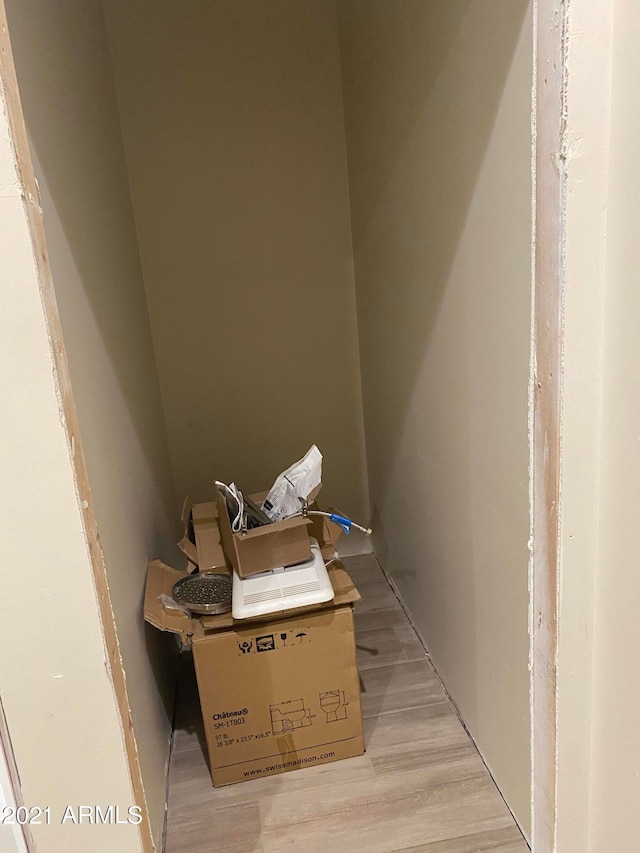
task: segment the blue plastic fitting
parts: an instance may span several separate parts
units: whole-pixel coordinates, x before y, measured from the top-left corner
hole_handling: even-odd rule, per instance
[[[330,520],[335,523],[339,525],[347,535],[350,534],[351,530],[352,521],[349,519],[335,513],[330,513]]]

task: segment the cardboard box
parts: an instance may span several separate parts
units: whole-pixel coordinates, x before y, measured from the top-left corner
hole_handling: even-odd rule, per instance
[[[352,606],[348,605],[248,626],[210,635],[194,643],[193,650],[205,730],[214,785],[218,786],[354,756],[364,752],[359,683],[356,665]]]
[[[197,567],[202,571],[226,571],[233,564],[241,577],[247,577],[260,571],[267,571],[261,567],[268,564],[270,569],[303,561],[310,557],[309,535],[319,542],[323,559],[328,562],[336,556],[336,543],[342,532],[341,528],[324,517],[312,516],[307,520],[299,518],[273,524],[267,528],[251,531],[244,535],[232,533],[229,522],[225,526],[226,547],[223,543],[219,522],[219,507],[216,501],[194,504],[186,497],[183,507],[182,516],[184,531],[178,546],[188,559],[187,572],[192,573]],[[251,495],[255,502],[261,504],[267,492]],[[319,509],[314,501],[309,508]],[[229,521],[226,511],[223,516]]]
[[[296,564],[310,559],[311,553],[308,528],[311,520],[301,517],[292,518],[276,522],[244,532],[234,533],[232,529],[224,497],[218,492],[217,497],[218,519],[223,548],[226,556],[241,578],[244,578],[279,567]],[[266,493],[261,493],[251,496],[256,503],[261,503]]]
[[[149,564],[144,610],[146,620],[160,629],[173,632],[192,645],[213,783],[215,787],[360,755],[364,750],[359,680],[356,661],[352,607],[360,596],[339,560],[328,568],[335,595],[333,602],[280,613],[254,620],[233,621],[230,613],[213,616],[192,617],[186,610],[168,605],[174,583],[185,575],[155,560]]]
[[[309,529],[309,535],[317,540],[320,546],[323,559],[327,563],[337,557],[336,544],[343,531],[340,526],[332,522],[325,516],[317,516],[311,515],[310,518],[311,525]],[[332,507],[328,507],[326,511],[330,513],[334,512],[340,515],[344,515],[340,511]],[[308,507],[312,510],[319,510],[318,506],[315,502]]]
[[[202,571],[216,571],[227,572],[230,564],[226,557],[222,544],[218,520],[218,505],[213,501],[192,505],[190,499],[186,498],[183,506],[182,517],[184,528],[184,534],[178,545],[189,561],[188,572],[192,573],[197,566]]]

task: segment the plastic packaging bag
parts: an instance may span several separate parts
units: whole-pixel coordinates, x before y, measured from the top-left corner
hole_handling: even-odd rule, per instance
[[[164,608],[176,610],[184,613],[188,616],[192,616],[191,615],[190,611],[184,606],[178,603],[171,597],[165,594],[161,594],[158,598],[159,598]]]
[[[294,515],[299,512],[313,490],[322,482],[322,455],[317,446],[313,445],[304,457],[278,476],[263,503],[262,508],[273,522],[278,521]]]

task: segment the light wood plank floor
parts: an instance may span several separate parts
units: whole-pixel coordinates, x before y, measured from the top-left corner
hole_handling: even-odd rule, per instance
[[[374,558],[367,555],[344,560],[364,600],[356,606],[356,635],[361,679],[366,753],[359,757],[217,789],[211,786],[191,655],[183,654],[174,740],[169,773],[166,853],[281,853],[325,853],[334,849],[360,853],[474,853],[525,853],[529,850],[473,744],[452,709],[418,639]]]

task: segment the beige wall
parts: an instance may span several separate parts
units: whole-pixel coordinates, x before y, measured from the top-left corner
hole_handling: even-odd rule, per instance
[[[376,552],[393,577],[445,683],[506,798],[525,830],[530,825],[527,543],[529,533],[527,408],[530,302],[530,96],[532,76],[531,6],[524,0],[390,3],[386,0],[340,0],[339,14],[366,433]]]
[[[106,0],[126,150],[177,494],[199,499],[210,496],[213,479],[235,480],[248,491],[268,486],[276,475],[316,442],[325,455],[324,498],[356,516],[367,516],[367,505],[348,191],[335,4],[326,0],[284,0],[275,4],[249,0],[166,2],[150,0]]]
[[[565,73],[567,92],[565,134],[565,212],[564,249],[562,427],[559,628],[557,659],[557,754],[553,756],[558,780],[538,780],[540,792],[545,782],[555,788],[544,796],[535,794],[536,824],[546,823],[556,837],[556,849],[565,853],[580,853],[633,848],[633,843],[589,847],[590,820],[594,810],[590,804],[591,747],[594,621],[598,515],[602,506],[599,491],[603,357],[603,321],[606,291],[606,231],[608,183],[608,151],[610,128],[612,26],[614,3],[598,4],[571,4],[568,20],[567,61]],[[540,837],[533,837],[542,853],[547,853]],[[551,735],[544,738],[553,750]],[[554,104],[559,119],[561,103]],[[539,677],[548,678],[545,669]]]
[[[640,499],[637,367],[640,355],[636,320],[640,309],[637,284],[640,170],[637,163],[635,139],[640,128],[636,91],[640,13],[634,2],[620,0],[608,5],[571,4],[567,16],[566,112],[565,258],[562,471],[562,516],[558,668],[558,781],[555,803],[555,852],[596,853],[605,850],[630,850],[637,846],[638,741],[635,709],[640,695],[635,657],[640,638],[636,603],[639,595],[636,530]]]
[[[98,0],[67,0],[61,3],[38,0],[27,3],[8,0],[8,13],[21,93],[42,200],[45,228],[87,465],[101,539],[154,831],[158,839],[163,822],[165,771],[171,727],[175,644],[142,623],[141,606],[147,558],[159,553],[172,558],[175,523],[166,439],[128,185],[102,5]],[[94,722],[87,716],[79,730],[96,731]],[[82,630],[74,633],[74,648],[84,645]],[[50,561],[51,571],[62,571],[60,562]]]
[[[637,137],[640,127],[637,91],[640,10],[633,0],[618,0],[610,4],[570,4],[567,14],[566,99],[565,257],[561,572],[558,665],[558,777],[554,851],[569,853],[634,850],[638,842],[638,755],[640,751],[636,711],[640,696],[636,659],[640,638],[637,602],[640,596],[636,533],[640,508],[640,472],[638,461],[640,394],[638,388],[640,292],[638,288],[640,170],[637,158]]]
[[[0,94],[0,276],[4,304],[0,316],[1,437],[0,446],[0,516],[2,520],[2,595],[0,599],[0,673],[1,697],[20,780],[23,801],[30,806],[50,806],[51,821],[29,826],[37,849],[51,853],[85,850],[95,853],[137,853],[142,849],[139,829],[134,826],[102,826],[61,824],[66,804],[116,804],[124,815],[134,799],[122,731],[99,613],[65,421],[61,392],[56,376],[45,314],[25,208],[38,202],[33,195],[26,202],[10,142],[4,93]],[[3,42],[0,62],[6,70],[8,61]]]
[[[602,409],[599,472],[595,625],[592,700],[590,828],[589,853],[605,850],[632,850],[638,843],[640,828],[638,812],[640,736],[636,714],[640,697],[637,657],[640,646],[640,573],[638,569],[638,520],[640,512],[640,387],[639,380],[640,350],[639,319],[640,217],[640,170],[637,141],[640,130],[640,105],[636,91],[640,64],[640,9],[634,0],[616,0],[614,7],[609,158],[599,164],[608,174],[604,319],[602,354]],[[598,17],[593,10],[592,26],[597,26]]]

